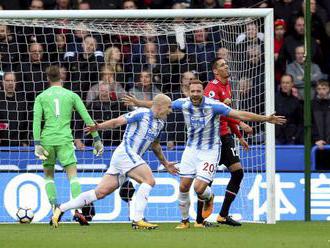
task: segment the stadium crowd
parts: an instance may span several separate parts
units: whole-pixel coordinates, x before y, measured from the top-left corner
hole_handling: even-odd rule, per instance
[[[0,23],[0,77],[2,89],[0,93],[0,146],[23,146],[32,145],[32,127],[33,105],[35,97],[47,87],[46,68],[51,64],[58,64],[61,68],[61,75],[64,86],[81,96],[94,119],[100,122],[118,116],[130,110],[120,100],[122,96],[128,93],[134,94],[137,98],[148,100],[160,92],[168,94],[172,99],[187,96],[187,86],[190,80],[197,78],[206,83],[212,79],[211,61],[220,56],[229,61],[229,65],[233,65],[231,84],[238,100],[235,107],[244,110],[260,113],[264,113],[264,62],[263,55],[264,35],[262,25],[252,21],[246,24],[242,32],[236,34],[235,47],[243,55],[244,65],[231,63],[242,59],[222,45],[221,30],[214,27],[208,29],[204,28],[186,33],[184,43],[179,43],[176,36],[138,36],[102,34],[86,31],[83,23],[75,30],[43,27],[15,26],[7,26]],[[303,0],[175,0],[171,1],[159,0],[70,0],[0,0],[0,9],[25,9],[34,10],[53,9],[57,10],[74,9],[86,10],[91,9],[184,8],[239,8],[248,7],[263,8],[267,7],[274,8],[275,14],[274,30],[275,60],[275,108],[278,115],[285,115],[288,121],[286,125],[276,127],[276,144],[303,144],[304,64],[304,7]],[[330,143],[330,89],[328,79],[330,75],[330,49],[328,45],[330,40],[330,0],[311,0],[312,26],[312,74],[313,142],[320,147]],[[167,146],[172,149],[176,144],[183,144],[185,139],[182,115],[175,113],[170,116],[168,129]],[[77,114],[73,123],[75,143],[79,149],[84,149],[85,145],[91,145],[92,141],[86,138],[83,132],[83,123]],[[118,145],[123,129],[106,131],[101,134],[106,145]],[[144,29],[154,29],[152,25],[146,23]],[[262,134],[264,130],[256,130]]]

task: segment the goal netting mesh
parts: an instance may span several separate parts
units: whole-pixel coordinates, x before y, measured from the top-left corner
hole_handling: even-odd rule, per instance
[[[215,57],[221,56],[228,60],[231,75],[230,80],[234,108],[265,114],[264,59],[264,18],[248,17],[232,17],[228,18],[167,18],[69,19],[23,19],[0,19],[0,69],[2,85],[0,97],[0,182],[2,186],[0,190],[0,222],[11,222],[16,220],[15,212],[19,206],[33,208],[35,215],[34,221],[48,221],[51,214],[51,210],[44,188],[42,165],[35,157],[33,151],[32,124],[34,98],[47,87],[45,71],[49,65],[54,64],[61,66],[61,77],[64,87],[72,90],[81,96],[94,120],[100,122],[116,117],[131,110],[121,102],[121,97],[128,92],[141,99],[150,99],[159,92],[167,93],[173,100],[185,96],[187,82],[193,78],[198,78],[206,83],[213,78],[211,64]],[[237,150],[240,155],[245,174],[240,191],[230,211],[234,218],[241,220],[254,221],[266,220],[265,148],[265,128],[264,124],[248,123],[255,129],[252,136],[243,135],[250,145],[250,151],[244,152],[236,138]],[[113,151],[120,142],[125,128],[100,132],[106,148],[105,154],[100,158],[93,156],[91,149],[92,139],[83,132],[84,125],[78,114],[74,114],[72,124],[78,162],[79,179],[83,191],[94,188],[107,168]],[[152,152],[145,153],[145,160],[149,163],[155,174],[157,184],[152,191],[146,212],[146,219],[153,221],[180,221],[180,216],[177,199],[179,180],[163,171]],[[186,138],[183,118],[180,113],[173,113],[169,118],[167,126],[162,138],[162,143],[166,156],[173,161],[180,161]],[[133,204],[128,205],[122,201],[117,192],[96,203],[96,221],[128,221]],[[213,221],[220,209],[230,175],[224,166],[220,166],[213,184],[215,195],[215,213],[210,217]],[[59,203],[70,199],[70,185],[61,165],[56,165],[55,179]],[[196,195],[191,190],[192,204],[190,212],[193,219],[196,215]],[[71,222],[72,215],[68,212],[63,219]]]

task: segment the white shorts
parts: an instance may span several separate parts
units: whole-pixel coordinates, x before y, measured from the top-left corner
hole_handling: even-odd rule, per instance
[[[115,175],[126,175],[129,171],[138,166],[147,163],[135,152],[131,151],[131,149],[126,149],[124,145],[119,145],[115,150],[112,156],[108,170],[107,169],[106,174]]]
[[[220,160],[221,151],[221,147],[219,144],[219,148],[210,150],[199,150],[190,147],[186,147],[183,153],[180,165],[179,164],[180,173],[180,177],[197,178],[204,181],[208,183],[213,181],[214,176],[216,172],[217,166]]]

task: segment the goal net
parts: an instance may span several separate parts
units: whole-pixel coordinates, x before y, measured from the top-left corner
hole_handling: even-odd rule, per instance
[[[33,105],[35,97],[48,87],[45,71],[49,65],[60,65],[61,77],[64,87],[76,92],[83,100],[93,119],[99,123],[133,110],[123,104],[120,98],[128,92],[145,101],[162,91],[174,99],[187,96],[186,87],[191,79],[198,78],[206,84],[213,78],[211,63],[218,56],[228,60],[231,75],[230,82],[233,91],[232,104],[234,108],[268,115],[273,109],[272,14],[272,10],[236,10],[92,11],[31,11],[2,12],[0,19],[0,70],[2,85],[0,103],[0,181],[2,186],[0,190],[0,222],[14,222],[17,207],[30,207],[35,213],[34,221],[47,222],[51,214],[51,210],[44,187],[42,164],[34,157],[32,130]],[[261,221],[274,222],[274,131],[272,127],[264,124],[249,123],[254,131],[252,136],[243,135],[251,149],[244,152],[236,138],[237,151],[240,155],[245,174],[240,191],[230,211],[236,219],[248,221]],[[94,157],[91,150],[92,140],[83,130],[84,125],[78,114],[73,114],[72,125],[78,163],[78,175],[83,191],[94,188],[107,168],[113,151],[120,142],[125,128],[99,132],[107,148],[101,158]],[[165,172],[152,152],[148,151],[144,157],[154,172],[157,184],[152,191],[146,212],[146,219],[154,221],[180,221],[180,216],[177,199],[179,179]],[[183,118],[180,113],[172,113],[161,139],[165,154],[171,161],[180,161],[186,138]],[[133,204],[128,205],[120,198],[117,192],[96,203],[95,221],[128,221]],[[215,213],[209,218],[213,221],[221,207],[230,174],[224,166],[219,166],[213,185],[215,196]],[[55,167],[55,180],[59,202],[70,200],[70,186],[62,167],[58,163]],[[191,218],[196,216],[196,197],[192,189],[191,196],[193,203],[190,210]],[[72,213],[66,213],[63,219],[71,222]]]

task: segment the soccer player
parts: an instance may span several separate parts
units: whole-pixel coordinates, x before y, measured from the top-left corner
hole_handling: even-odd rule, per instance
[[[271,115],[267,116],[255,114],[250,112],[235,110],[224,104],[207,97],[203,96],[204,92],[202,82],[198,80],[191,80],[189,88],[189,97],[175,100],[172,104],[173,110],[179,110],[183,112],[184,117],[187,128],[187,134],[188,138],[186,147],[182,155],[181,163],[179,167],[180,171],[179,206],[182,217],[182,222],[175,228],[180,229],[189,228],[189,210],[190,204],[189,191],[194,179],[194,189],[200,199],[204,201],[204,205],[202,211],[203,218],[207,218],[213,212],[213,200],[214,196],[209,185],[212,181],[216,171],[216,167],[220,160],[221,150],[221,142],[218,134],[220,123],[219,115],[222,115],[245,121],[266,122],[283,125],[287,120],[282,116]],[[125,104],[150,107],[151,102],[139,100],[132,96],[127,96],[123,98]]]
[[[85,131],[93,131],[114,128],[127,124],[124,136],[121,144],[117,147],[112,156],[109,168],[96,188],[81,194],[76,198],[57,207],[52,218],[54,228],[58,226],[59,216],[67,210],[81,207],[86,203],[90,203],[103,198],[113,192],[122,184],[122,180],[126,175],[138,182],[140,186],[136,194],[134,219],[131,226],[135,229],[157,229],[158,225],[147,222],[144,218],[144,211],[146,207],[149,194],[155,182],[151,169],[141,157],[150,145],[153,151],[159,160],[171,174],[176,174],[179,170],[174,166],[175,162],[168,162],[164,156],[158,139],[165,122],[167,115],[171,113],[171,99],[163,94],[159,94],[154,97],[151,109],[141,108],[121,116],[93,126],[87,127]]]
[[[225,224],[233,226],[241,226],[241,224],[233,219],[228,215],[229,209],[239,190],[240,184],[243,178],[243,170],[240,161],[239,156],[236,152],[233,136],[233,132],[238,137],[239,141],[245,150],[249,149],[248,143],[245,140],[237,127],[238,125],[247,133],[252,133],[252,128],[243,122],[222,116],[220,118],[220,133],[222,145],[221,150],[221,159],[219,164],[224,164],[231,173],[231,178],[227,186],[224,201],[220,212],[217,218],[217,222],[221,224]],[[215,78],[209,82],[204,91],[204,95],[224,103],[229,106],[231,105],[231,98],[232,94],[230,85],[228,81],[229,76],[228,65],[225,59],[219,58],[214,60],[212,67]],[[203,202],[198,201],[197,208],[197,214],[195,227],[204,227],[213,226],[210,224],[213,224],[203,220],[202,213]]]
[[[75,154],[72,133],[70,126],[73,110],[77,110],[87,125],[93,125],[94,123],[87,111],[85,106],[79,96],[71,91],[63,88],[60,78],[60,71],[58,66],[49,66],[46,71],[48,80],[50,84],[49,88],[37,96],[34,105],[33,132],[35,148],[35,155],[42,160],[45,178],[45,187],[49,202],[54,210],[57,203],[56,187],[54,181],[54,168],[57,158],[66,172],[70,182],[71,196],[75,199],[81,192],[81,187],[77,177],[77,160]],[[104,149],[98,133],[95,130],[92,134],[94,141],[94,152],[97,156],[102,154]],[[45,124],[41,128],[42,118]]]
[[[234,139],[230,130],[239,138],[240,142],[245,149],[247,149],[248,145],[243,138],[236,125],[238,124],[246,131],[250,131],[244,123],[227,118],[221,117],[220,131],[221,141],[222,142],[221,159],[219,164],[223,164],[227,167],[231,174],[230,180],[227,186],[225,196],[222,207],[217,218],[217,222],[221,224],[225,224],[233,226],[241,226],[241,223],[233,219],[228,215],[230,207],[236,196],[239,190],[241,182],[243,178],[243,170],[240,161],[239,156],[236,152]],[[213,63],[212,67],[215,78],[209,82],[204,91],[204,95],[224,103],[230,106],[231,104],[231,88],[228,80],[230,75],[229,73],[227,61],[222,58],[217,58]],[[202,203],[198,202],[197,209],[197,214],[196,223],[203,223],[204,219],[202,216]]]

